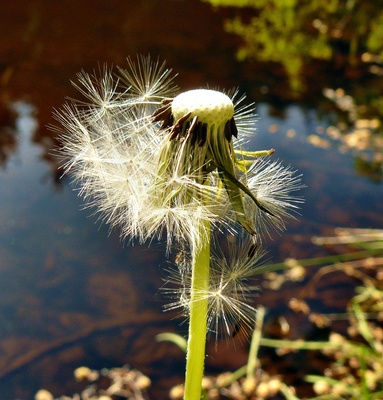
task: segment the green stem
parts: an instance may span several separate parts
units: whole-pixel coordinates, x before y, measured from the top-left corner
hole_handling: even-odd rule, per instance
[[[356,260],[374,256],[382,253],[381,248],[376,250],[365,250],[342,254],[321,257],[304,259],[297,260],[298,264],[304,267],[308,267],[312,266],[317,265],[329,264],[337,262],[344,262]],[[263,265],[258,268],[256,273],[259,274],[287,269],[286,262],[282,262],[273,264]]]
[[[210,240],[206,240],[196,251],[194,256],[192,273],[191,294],[189,331],[186,361],[186,371],[184,400],[199,400],[201,397],[201,386],[204,368],[207,326],[208,302],[209,281],[210,267]],[[203,222],[200,227],[202,236],[209,235],[210,229],[210,222]]]
[[[247,374],[246,372],[247,379],[255,379],[255,373],[258,361],[258,352],[262,336],[263,322],[265,314],[265,308],[259,305],[257,312],[256,325],[252,337],[247,366]]]

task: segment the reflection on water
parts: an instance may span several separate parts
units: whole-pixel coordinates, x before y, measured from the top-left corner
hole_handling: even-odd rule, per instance
[[[380,121],[383,117],[383,98],[382,94],[383,58],[381,5],[375,2],[341,1],[330,2],[312,1],[309,7],[296,1],[273,0],[265,2],[257,2],[222,0],[204,0],[218,6],[240,7],[236,16],[225,21],[224,27],[227,32],[234,33],[243,39],[236,56],[241,60],[254,60],[280,64],[286,72],[291,89],[296,98],[307,98],[315,85],[314,80],[318,81],[324,96],[334,103],[337,116],[336,126],[326,131],[328,138],[322,138],[319,134],[310,136],[311,144],[328,147],[333,140],[340,142],[340,151],[355,151],[355,168],[357,172],[366,176],[377,182],[382,181],[383,171],[382,155],[383,141],[382,127]],[[246,7],[245,12],[241,12],[242,7]],[[349,93],[345,95],[345,87]],[[322,74],[326,69],[329,73]],[[340,82],[344,87],[339,87]],[[315,71],[318,66],[320,70]]]
[[[146,326],[147,337],[138,341],[156,354],[154,336],[163,329],[161,307],[155,295],[161,282],[157,267],[160,262],[157,251],[145,252],[138,248],[123,249],[117,235],[113,234],[108,237],[108,230],[102,227],[98,232],[93,219],[87,218],[89,213],[79,213],[80,202],[65,182],[61,192],[55,192],[51,181],[44,179],[51,167],[38,159],[42,149],[31,142],[35,122],[28,112],[33,109],[20,103],[20,113],[16,123],[19,143],[16,153],[8,159],[7,167],[0,176],[0,183],[2,199],[0,237],[1,276],[0,309],[0,350],[1,354],[0,369],[2,376],[32,362],[37,363],[32,378],[28,372],[15,376],[22,381],[14,388],[10,387],[15,381],[5,379],[2,388],[3,395],[9,394],[9,398],[31,398],[31,389],[37,390],[38,386],[49,380],[62,382],[58,377],[66,363],[74,365],[87,353],[98,362],[129,354],[136,345],[137,326],[141,329]],[[95,345],[90,339],[89,346],[100,347],[102,351],[93,349],[88,353],[77,344],[98,332],[111,332],[122,329],[124,341],[110,343],[110,338],[97,339]],[[65,357],[58,362],[57,357],[49,358],[52,351],[64,350],[69,347],[69,351],[64,351]],[[141,350],[140,357],[148,354]]]
[[[341,153],[350,152],[354,155],[356,172],[371,179],[377,183],[382,181],[383,175],[383,138],[381,121],[375,116],[371,118],[361,118],[355,100],[342,89],[333,90],[324,88],[324,95],[331,100],[342,113],[343,118],[338,117],[334,122],[334,125],[330,126],[325,130],[318,129],[315,133],[308,138],[309,142],[315,145],[325,148],[336,145]]]
[[[306,202],[302,209],[302,217],[289,223],[287,232],[269,243],[270,255],[276,262],[286,257],[309,257],[319,252],[309,242],[309,236],[320,234],[334,226],[379,227],[383,225],[381,175],[367,172],[376,162],[381,169],[381,124],[371,125],[380,114],[373,114],[366,100],[364,109],[359,108],[360,99],[377,89],[367,80],[353,80],[326,66],[318,78],[299,102],[293,103],[286,79],[278,66],[262,62],[239,63],[233,59],[239,40],[221,30],[224,17],[234,17],[230,9],[215,11],[202,2],[146,1],[112,1],[109,6],[89,1],[80,2],[67,1],[65,5],[45,1],[7,2],[0,17],[0,29],[8,29],[2,36],[14,38],[0,43],[1,64],[0,155],[0,222],[0,391],[4,398],[32,400],[34,392],[43,386],[57,394],[70,393],[78,388],[71,378],[72,370],[83,363],[95,368],[110,367],[128,363],[149,375],[154,381],[153,399],[165,398],[166,388],[182,380],[183,354],[171,346],[155,343],[156,333],[168,330],[184,333],[186,328],[162,313],[162,301],[157,289],[162,285],[161,268],[165,262],[161,244],[153,244],[149,252],[145,246],[122,246],[117,232],[109,232],[107,227],[99,225],[89,209],[80,211],[82,203],[65,178],[57,186],[57,162],[51,154],[55,136],[45,126],[51,122],[51,108],[60,106],[65,95],[74,95],[69,81],[83,67],[89,71],[104,61],[124,66],[124,56],[150,52],[168,60],[168,64],[181,73],[177,82],[183,89],[208,84],[229,88],[238,84],[257,104],[259,119],[254,143],[257,148],[276,148],[275,157],[299,170],[307,187],[303,194]],[[218,352],[211,348],[208,369],[235,368],[246,358],[246,347],[236,342],[236,352],[228,360],[226,343]],[[275,313],[285,311],[283,306],[295,288],[287,288],[282,292],[264,292],[258,301]],[[356,105],[356,118],[334,101],[321,95],[325,88],[344,88],[343,97],[350,94]],[[327,308],[335,307],[337,302],[331,290],[330,281],[324,291]],[[323,64],[318,63],[304,74],[314,77]],[[336,86],[327,84],[337,77]],[[363,168],[362,176],[354,172]],[[352,91],[346,90],[352,80]],[[356,101],[354,93],[362,94]],[[357,146],[351,147],[351,137]]]
[[[351,74],[357,72],[359,68],[359,63],[367,63],[367,70],[373,75],[382,76],[383,55],[381,3],[369,1],[328,1],[324,3],[320,0],[312,0],[309,5],[303,2],[279,0],[258,1],[238,0],[203,0],[216,6],[227,7],[238,7],[234,17],[228,18],[225,22],[225,30],[241,37],[242,42],[237,54],[238,59],[252,59],[278,63],[283,66],[287,74],[292,89],[296,92],[304,92],[310,90],[310,86],[306,86],[306,69],[313,67],[313,60],[322,67],[326,65],[331,66],[333,71],[342,69],[354,79]],[[378,99],[382,100],[381,93]],[[243,6],[245,11],[241,12]]]

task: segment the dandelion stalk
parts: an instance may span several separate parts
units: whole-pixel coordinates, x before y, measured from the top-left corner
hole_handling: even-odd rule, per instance
[[[196,252],[193,263],[192,268],[191,297],[189,315],[189,332],[187,349],[185,387],[184,399],[189,400],[200,399],[201,395],[201,384],[203,375],[204,367],[207,327],[208,303],[208,296],[203,294],[209,292],[210,264],[210,242],[208,239]],[[206,221],[201,224],[201,229],[204,232],[210,231],[210,223]]]

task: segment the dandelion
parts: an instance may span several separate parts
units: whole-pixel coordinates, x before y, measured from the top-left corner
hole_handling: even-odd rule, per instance
[[[300,179],[291,168],[283,168],[280,163],[263,161],[259,158],[271,155],[274,150],[249,152],[242,149],[245,140],[254,130],[256,116],[251,106],[243,106],[244,97],[237,99],[237,91],[224,93],[216,90],[199,89],[178,93],[171,70],[147,57],[138,57],[136,62],[128,58],[128,69],[119,69],[116,76],[104,66],[99,75],[80,72],[77,87],[86,99],[82,101],[71,100],[55,114],[63,128],[54,128],[60,132],[61,152],[66,158],[64,169],[72,174],[75,182],[89,207],[95,207],[101,218],[112,226],[120,226],[122,238],[143,242],[165,236],[168,253],[174,248],[187,248],[191,262],[180,272],[184,288],[182,301],[189,318],[189,333],[185,390],[185,399],[199,399],[205,354],[206,331],[209,323],[216,332],[221,324],[226,332],[241,323],[249,324],[252,310],[246,304],[248,290],[246,282],[258,253],[256,242],[272,227],[284,228],[282,217],[288,216],[296,209],[298,200],[290,194],[300,188]],[[218,232],[228,232],[240,238],[244,233],[250,237],[250,244],[243,254],[233,254],[229,261],[211,252],[211,238]]]
[[[122,237],[131,239],[136,238],[143,242],[166,233],[168,248],[176,241],[185,241],[195,249],[200,242],[208,238],[197,229],[197,221],[207,221],[216,226],[226,226],[233,230],[237,220],[250,235],[255,233],[255,222],[264,218],[278,225],[281,221],[275,206],[270,210],[257,199],[246,185],[246,179],[253,177],[252,181],[258,182],[257,168],[250,169],[248,173],[244,173],[245,160],[237,159],[232,137],[248,136],[250,125],[255,123],[255,115],[245,107],[240,107],[241,98],[238,102],[224,93],[204,89],[185,92],[171,99],[177,89],[171,78],[171,71],[156,63],[152,65],[149,59],[143,58],[136,64],[129,60],[128,70],[120,69],[120,76],[116,78],[108,70],[101,71],[101,77],[80,72],[78,88],[90,102],[73,101],[65,105],[64,109],[56,113],[56,117],[65,129],[59,130],[62,144],[62,152],[68,159],[64,169],[71,172],[89,206],[95,206],[102,218],[112,226],[120,226]],[[247,215],[244,204],[244,195],[254,203],[254,215]],[[292,185],[285,176],[285,184],[288,189]],[[264,174],[267,180],[272,174]]]

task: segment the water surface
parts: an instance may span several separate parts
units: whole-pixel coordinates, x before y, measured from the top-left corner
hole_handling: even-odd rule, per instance
[[[158,289],[162,284],[164,257],[162,243],[146,246],[123,246],[117,233],[98,223],[90,210],[82,210],[82,201],[72,189],[68,179],[59,179],[61,173],[51,150],[56,145],[54,133],[45,127],[52,122],[51,111],[62,104],[64,97],[77,95],[70,82],[82,68],[89,71],[104,63],[124,66],[125,56],[151,53],[154,58],[161,57],[178,73],[177,83],[183,89],[208,85],[226,88],[237,86],[255,103],[259,117],[252,145],[259,149],[275,147],[275,157],[298,170],[306,187],[302,192],[305,199],[299,219],[289,221],[287,231],[269,243],[269,255],[276,262],[288,257],[306,257],[327,253],[309,243],[311,236],[330,232],[336,226],[380,228],[383,224],[382,209],[382,182],[356,167],[360,151],[340,152],[340,141],[329,141],[325,148],[312,145],[311,135],[328,140],[324,132],[341,117],[322,94],[323,84],[333,81],[334,73],[339,77],[339,87],[350,82],[328,66],[306,94],[293,95],[279,67],[259,62],[237,62],[234,56],[240,39],[223,31],[223,18],[236,14],[235,10],[215,10],[197,1],[126,1],[122,2],[66,1],[58,3],[41,0],[5,3],[0,18],[1,44],[0,152],[1,156],[0,185],[1,206],[0,211],[0,388],[3,398],[31,400],[38,389],[44,386],[58,396],[65,393],[69,395],[80,388],[72,379],[72,370],[82,364],[97,368],[117,366],[127,363],[149,375],[153,380],[152,398],[165,398],[169,385],[182,382],[183,354],[171,345],[155,343],[155,334],[171,330],[185,334],[186,327],[162,312],[163,300]],[[216,352],[213,345],[207,365],[210,370],[240,367],[246,358],[246,345],[236,345],[234,355],[228,360],[226,344]],[[288,288],[279,292],[266,291],[256,300],[276,314],[288,311],[284,305],[296,288]],[[346,300],[324,283],[321,288],[323,309],[331,309]]]

